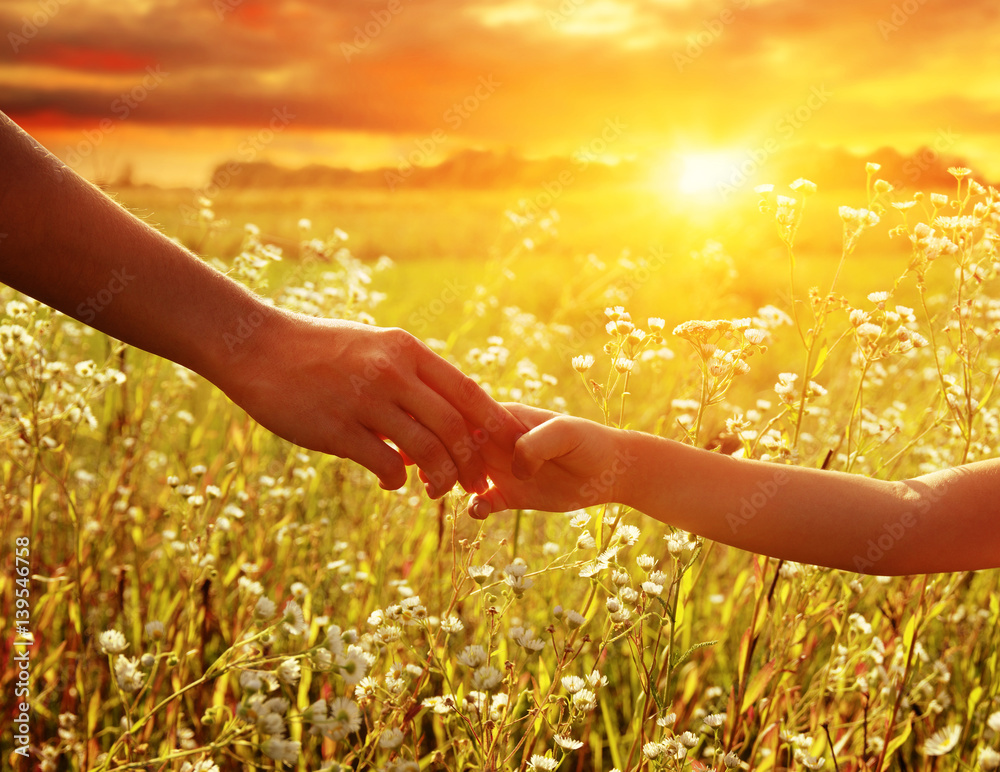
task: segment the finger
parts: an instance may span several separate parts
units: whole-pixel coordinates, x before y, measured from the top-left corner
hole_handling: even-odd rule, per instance
[[[407,457],[414,461],[426,474],[432,491],[432,497],[439,497],[452,488],[457,480],[458,469],[436,435],[398,406],[393,406],[381,412],[376,430],[393,441]]]
[[[400,399],[399,406],[438,438],[450,458],[451,466],[457,470],[457,478],[466,490],[484,492],[488,486],[485,465],[479,451],[484,441],[473,436],[462,414],[438,393],[421,382],[405,392]]]
[[[378,477],[382,488],[388,490],[396,490],[405,484],[407,477],[404,461],[401,456],[373,433],[367,430],[352,433],[348,440],[351,450],[347,457],[369,469]]]
[[[518,479],[525,480],[534,476],[545,462],[557,459],[570,453],[580,445],[582,438],[573,428],[574,420],[565,416],[560,416],[535,427],[520,437],[515,446],[511,470]]]
[[[492,486],[489,490],[482,494],[475,494],[470,499],[468,507],[468,514],[474,519],[481,520],[485,520],[490,514],[507,510],[509,507],[498,489]]]
[[[558,413],[550,410],[515,402],[505,402],[500,405],[509,412],[528,430],[538,425],[558,417],[565,414]]]
[[[517,439],[526,429],[515,417],[486,393],[476,382],[446,361],[428,349],[427,354],[418,364],[417,372],[424,382],[458,410],[473,425],[486,431],[491,440],[511,449]]]

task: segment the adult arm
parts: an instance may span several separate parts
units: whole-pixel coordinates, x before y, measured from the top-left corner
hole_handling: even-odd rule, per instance
[[[398,488],[406,479],[403,456],[383,441],[388,437],[424,472],[431,495],[442,495],[458,480],[468,490],[484,490],[487,483],[480,453],[484,430],[502,446],[512,447],[521,426],[467,377],[406,332],[290,313],[273,307],[131,214],[52,156],[0,112],[0,235],[0,281],[116,338],[190,368],[211,381],[266,428],[303,447],[353,459],[374,471],[385,488]],[[256,323],[253,334],[236,346],[231,341],[250,322]]]

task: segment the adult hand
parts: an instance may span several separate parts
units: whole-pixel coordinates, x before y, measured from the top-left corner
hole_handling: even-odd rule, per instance
[[[301,446],[355,460],[377,475],[383,488],[396,489],[406,481],[405,461],[418,465],[430,496],[440,497],[458,481],[466,490],[485,492],[489,486],[481,451],[488,443],[496,463],[509,469],[510,454],[518,436],[524,431],[520,423],[470,379],[406,331],[344,321],[321,319],[275,311],[232,355],[230,366],[212,380],[265,428]],[[403,453],[399,453],[383,440],[391,440]]]

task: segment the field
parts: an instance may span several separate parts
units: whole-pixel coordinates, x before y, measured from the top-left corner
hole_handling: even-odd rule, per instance
[[[3,288],[0,292],[0,449],[5,567],[0,586],[6,629],[0,690],[15,721],[22,675],[13,658],[15,609],[30,620],[30,747],[42,770],[378,769],[391,770],[648,770],[697,769],[960,770],[1000,766],[1000,574],[996,571],[891,578],[876,576],[879,555],[906,543],[861,545],[860,574],[782,562],[702,540],[614,504],[566,514],[517,511],[471,521],[459,490],[431,502],[414,475],[404,489],[386,493],[362,467],[291,446],[258,427],[218,391],[180,367],[127,347]],[[954,188],[919,199],[886,190],[861,169],[856,190],[809,194],[808,185],[745,196],[718,212],[697,199],[673,203],[650,191],[570,191],[540,207],[538,193],[436,192],[223,191],[211,202],[190,191],[114,190],[122,203],[278,303],[306,312],[405,327],[476,378],[499,400],[520,401],[781,464],[801,464],[898,479],[996,455],[1000,420],[994,386],[1000,366],[995,194],[958,175]],[[767,351],[728,369],[671,330],[691,319],[745,319],[765,336]],[[703,340],[724,349],[740,343],[736,333]],[[4,747],[5,766],[36,768]],[[571,361],[588,353],[597,362],[583,375]]]

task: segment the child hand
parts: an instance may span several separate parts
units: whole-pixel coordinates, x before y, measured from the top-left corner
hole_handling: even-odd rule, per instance
[[[588,420],[514,403],[507,403],[503,406],[529,430],[516,441],[512,458],[498,447],[490,446],[482,450],[492,484],[486,493],[473,496],[469,505],[469,514],[475,519],[484,519],[492,513],[513,508],[528,508],[552,511],[567,511],[597,504],[619,500],[624,473],[639,459],[626,450],[626,433]]]

